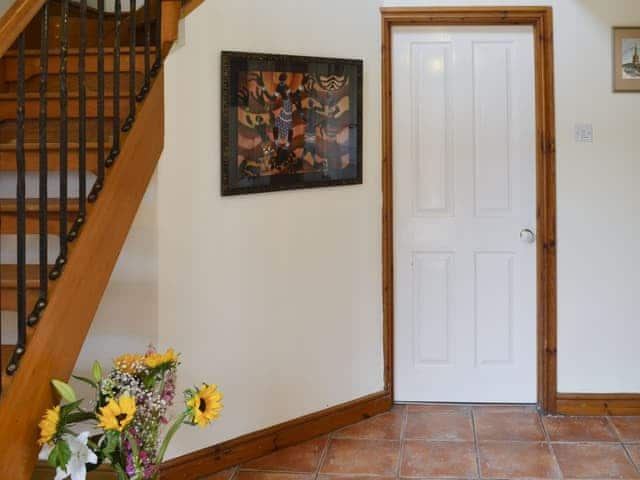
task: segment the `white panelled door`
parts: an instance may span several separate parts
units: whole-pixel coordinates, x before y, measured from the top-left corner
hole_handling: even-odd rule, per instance
[[[483,402],[513,402],[532,403],[536,401],[536,373],[535,106],[533,30],[529,27],[400,27],[393,30],[393,141],[395,277],[395,398],[400,401]]]

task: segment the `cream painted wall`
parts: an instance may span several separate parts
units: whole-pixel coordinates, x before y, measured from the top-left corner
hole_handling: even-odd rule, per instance
[[[558,317],[559,325],[558,372],[559,392],[640,392],[640,358],[637,353],[640,328],[637,293],[640,289],[640,256],[637,246],[640,230],[640,190],[636,187],[640,176],[638,137],[640,131],[640,94],[613,94],[611,77],[612,25],[640,25],[640,3],[636,0],[518,0],[456,1],[448,0],[394,1],[384,0],[384,6],[433,5],[550,5],[554,7],[556,70],[558,249]],[[575,123],[593,123],[595,140],[593,144],[576,144],[573,137]]]
[[[3,15],[8,8],[13,2],[15,0],[0,0],[0,15]]]
[[[158,171],[159,253],[159,343],[172,344],[183,353],[182,387],[203,380],[216,381],[226,396],[225,411],[213,429],[183,431],[171,454],[179,454],[382,390],[383,386],[382,348],[380,142],[380,50],[378,5],[370,0],[279,1],[229,0],[207,1],[185,20],[179,42],[166,60],[166,146]],[[364,59],[364,185],[221,198],[220,190],[220,50],[237,50]]]

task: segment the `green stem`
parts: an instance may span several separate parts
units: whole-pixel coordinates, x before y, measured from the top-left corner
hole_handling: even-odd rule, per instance
[[[126,480],[127,479],[127,475],[122,466],[118,464],[114,464],[112,465],[117,474],[118,478],[118,480],[122,479]]]
[[[139,455],[139,447],[137,442],[135,438],[131,435],[128,430],[125,434],[131,448],[133,455],[133,462],[135,470],[135,478],[141,478],[142,473],[139,468],[140,464]]]
[[[157,455],[155,465],[159,466],[163,459],[169,444],[173,437],[190,413],[189,410],[186,410],[176,419],[167,433],[163,441],[160,449]]]
[[[126,466],[127,465],[126,458],[126,454],[123,447],[123,435],[118,435],[118,451],[120,459],[120,464],[121,466]],[[125,467],[122,467],[123,472]]]

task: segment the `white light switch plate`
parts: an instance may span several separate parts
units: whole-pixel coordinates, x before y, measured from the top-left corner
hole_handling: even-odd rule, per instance
[[[593,143],[593,126],[590,124],[576,124],[575,129],[575,141],[581,143]]]

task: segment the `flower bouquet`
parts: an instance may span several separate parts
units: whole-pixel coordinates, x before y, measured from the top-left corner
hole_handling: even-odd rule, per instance
[[[95,399],[86,411],[70,385],[58,380],[51,381],[64,403],[48,410],[39,423],[41,452],[39,457],[56,469],[55,480],[85,480],[87,472],[107,463],[116,472],[118,480],[146,480],[158,478],[160,465],[171,439],[183,424],[205,427],[218,416],[222,408],[222,394],[217,391],[217,386],[207,384],[184,391],[184,407],[168,428],[165,438],[160,442],[163,426],[169,424],[168,410],[174,403],[178,356],[172,348],[160,354],[151,346],[145,354],[126,354],[114,359],[113,368],[105,375],[100,364],[95,361],[92,371],[92,378],[73,377],[90,385],[95,391]]]

